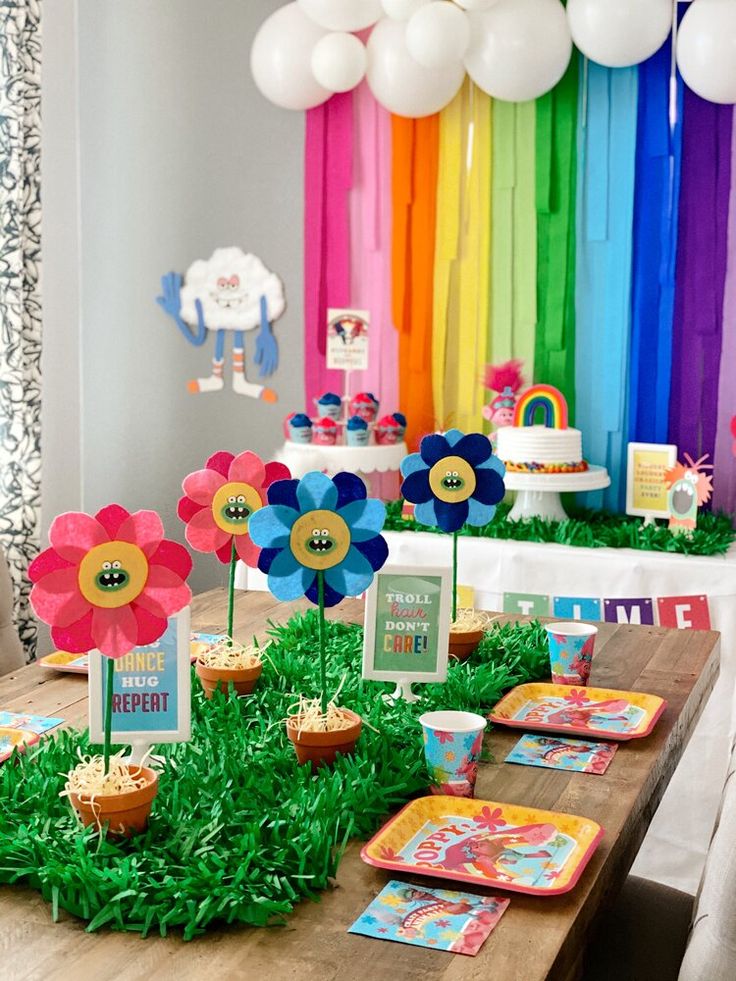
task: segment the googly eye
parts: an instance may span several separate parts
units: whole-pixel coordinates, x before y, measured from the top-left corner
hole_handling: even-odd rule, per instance
[[[238,495],[237,499],[237,503],[241,504],[245,502],[245,496],[243,495]]]
[[[324,537],[328,537],[329,535],[329,530],[325,528],[324,527],[321,531],[321,536]]]
[[[453,477],[458,477],[459,475],[458,471],[453,471],[452,474]]]
[[[122,563],[118,560],[114,561],[113,560],[112,567],[113,569],[117,570],[121,569],[122,565]]]
[[[234,495],[228,497],[228,503],[231,504],[235,504],[236,502],[236,498]]]
[[[102,563],[102,569],[106,571],[109,571],[112,567],[112,563],[108,561],[106,561]]]
[[[315,538],[320,536],[320,529],[316,528],[313,528],[311,533],[314,538],[315,536]]]

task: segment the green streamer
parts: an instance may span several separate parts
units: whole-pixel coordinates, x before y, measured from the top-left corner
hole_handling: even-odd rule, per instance
[[[537,321],[534,369],[535,380],[554,385],[562,391],[568,402],[571,419],[574,419],[575,379],[575,287],[576,239],[575,235],[578,72],[578,60],[574,56],[567,71],[558,86],[537,101],[536,118],[537,280]]]

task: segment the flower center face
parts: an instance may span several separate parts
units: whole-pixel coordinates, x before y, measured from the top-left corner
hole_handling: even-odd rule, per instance
[[[212,503],[212,512],[213,518],[218,527],[229,534],[240,535],[247,533],[249,516],[262,507],[262,500],[256,489],[248,484],[240,482],[229,482],[222,486],[214,495]]]
[[[93,547],[84,557],[79,565],[78,580],[79,587],[84,598],[94,606],[110,609],[119,607],[129,604],[143,591],[148,575],[148,562],[144,553],[139,547],[130,543],[115,541]]]
[[[290,542],[292,553],[302,566],[319,571],[331,568],[343,561],[349,551],[351,540],[349,528],[344,520],[335,512],[324,510],[315,510],[302,515],[294,524],[291,531]]]
[[[476,485],[475,473],[471,465],[465,460],[458,456],[448,456],[438,461],[431,469],[429,475],[429,482],[432,492],[437,499],[450,503],[460,503],[468,499],[474,492]]]

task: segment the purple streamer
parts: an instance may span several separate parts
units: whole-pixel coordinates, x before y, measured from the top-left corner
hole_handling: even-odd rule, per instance
[[[680,456],[686,452],[696,457],[706,453],[714,456],[717,424],[717,399],[723,327],[723,304],[727,257],[727,233],[731,172],[732,107],[708,103],[686,88],[684,100],[682,167],[673,350],[673,365],[669,420],[669,440],[678,445]]]
[[[716,442],[714,480],[714,509],[736,513],[736,440],[731,432],[731,420],[736,414],[736,127],[732,135],[732,184],[728,238],[728,258],[724,302],[723,341],[718,398],[718,428]]]

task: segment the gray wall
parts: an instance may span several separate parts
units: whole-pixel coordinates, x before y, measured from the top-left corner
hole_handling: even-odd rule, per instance
[[[302,180],[303,114],[287,113],[269,105],[253,86],[248,67],[249,49],[257,27],[282,0],[78,0],[81,275],[81,437],[82,505],[89,511],[115,499],[129,508],[152,507],[161,512],[169,534],[183,541],[182,526],[174,514],[182,477],[217,449],[272,453],[280,441],[282,416],[303,404],[302,259]],[[200,349],[189,345],[155,303],[161,273],[185,270],[194,259],[208,257],[216,246],[238,245],[261,256],[285,281],[288,309],[276,326],[282,361],[270,383],[281,398],[275,406],[236,395],[230,389],[230,336],[226,348],[226,389],[218,394],[189,395],[186,380],[210,372],[213,338]],[[193,586],[197,589],[224,582],[223,569],[211,556],[196,556]],[[251,355],[256,332],[246,338],[246,370],[251,381],[257,378]]]

